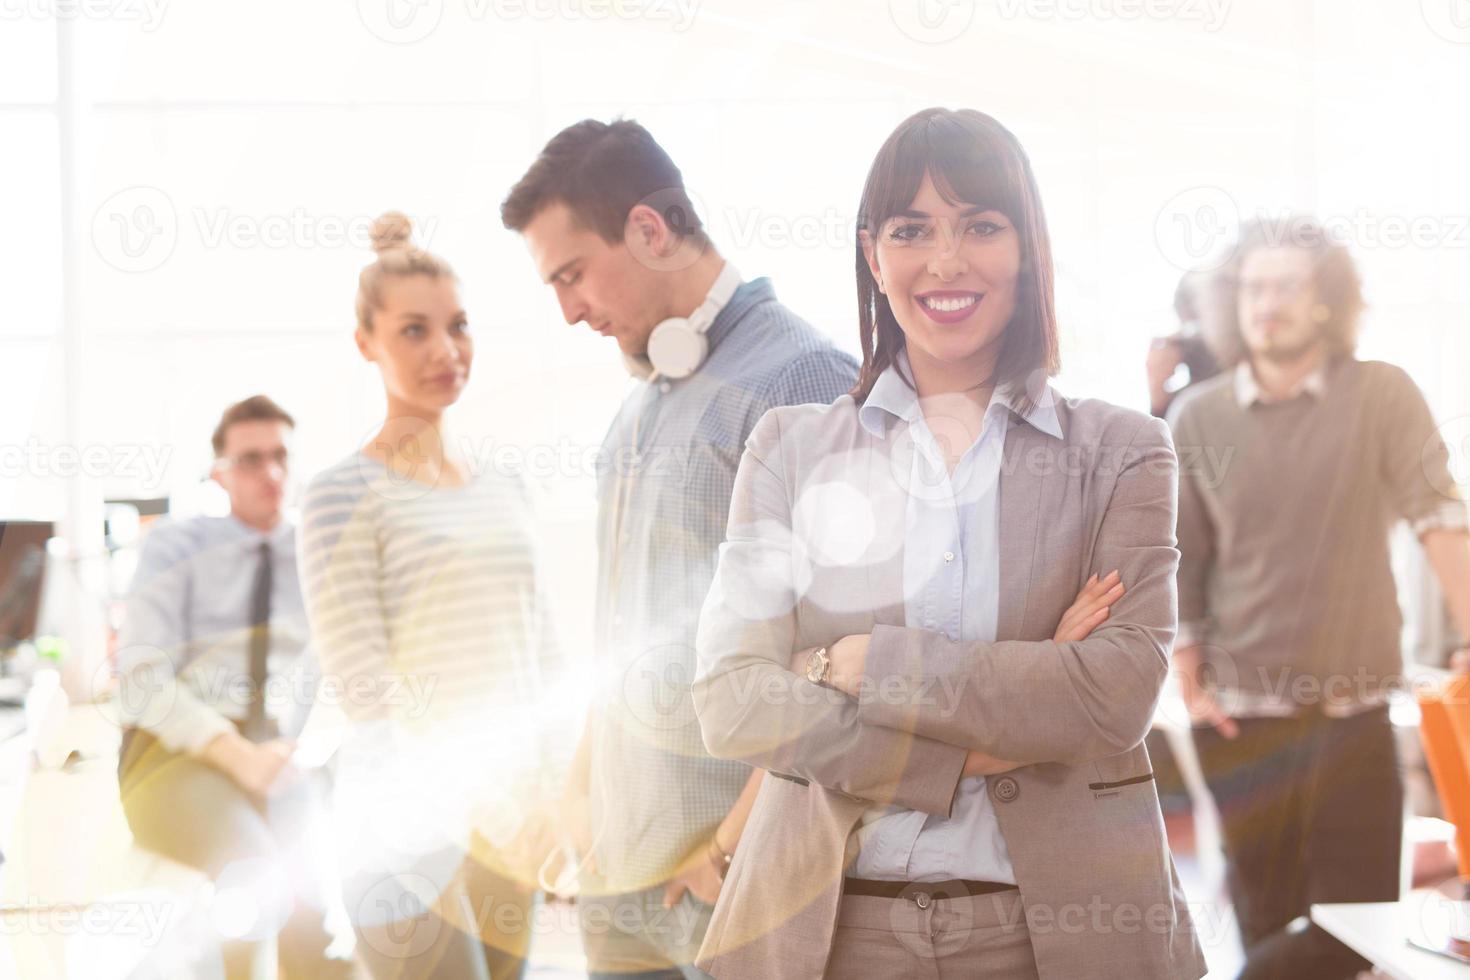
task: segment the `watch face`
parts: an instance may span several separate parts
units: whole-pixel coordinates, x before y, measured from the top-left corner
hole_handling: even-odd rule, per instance
[[[824,651],[819,649],[809,655],[806,672],[808,680],[814,683],[820,683],[825,672],[826,662]]]

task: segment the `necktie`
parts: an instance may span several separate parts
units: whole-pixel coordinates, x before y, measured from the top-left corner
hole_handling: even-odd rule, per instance
[[[260,549],[260,560],[254,580],[251,599],[249,644],[250,660],[249,664],[251,697],[243,734],[253,742],[265,741],[274,736],[264,714],[264,695],[267,676],[267,662],[270,640],[270,607],[272,580],[271,548],[269,542],[262,542]]]

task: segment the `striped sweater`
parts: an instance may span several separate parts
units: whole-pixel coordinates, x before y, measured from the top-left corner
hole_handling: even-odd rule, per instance
[[[544,723],[559,674],[560,656],[538,573],[532,513],[524,481],[486,465],[461,487],[433,486],[404,478],[359,452],[319,474],[309,485],[303,510],[299,553],[308,613],[322,672],[321,692],[339,701],[352,727],[342,755],[347,792],[368,794],[358,803],[380,811],[379,794],[389,793],[422,812],[434,810],[454,837],[468,808],[499,804],[523,812],[534,791],[555,783],[545,752],[550,735]]]

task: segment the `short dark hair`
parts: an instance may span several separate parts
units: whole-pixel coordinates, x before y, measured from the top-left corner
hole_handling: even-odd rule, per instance
[[[267,396],[260,394],[252,396],[230,406],[224,411],[212,435],[212,445],[215,456],[219,457],[223,452],[227,430],[232,426],[240,423],[252,421],[279,421],[294,429],[295,425],[294,418]]]
[[[1355,351],[1360,316],[1366,305],[1357,268],[1346,245],[1314,218],[1298,214],[1281,217],[1259,217],[1242,226],[1221,272],[1228,287],[1223,298],[1228,324],[1238,337],[1239,331],[1238,287],[1240,271],[1247,255],[1260,248],[1295,247],[1308,252],[1313,262],[1313,281],[1319,302],[1327,309],[1320,325],[1323,337],[1333,355],[1351,354]]]
[[[587,118],[566,128],[553,137],[501,205],[502,222],[507,229],[520,232],[547,206],[559,201],[567,205],[576,221],[610,243],[622,242],[628,214],[640,203],[656,208],[676,235],[702,241],[706,234],[689,198],[679,169],[647,130],[634,120],[620,119],[607,123]]]
[[[1020,141],[995,119],[976,110],[935,107],[919,111],[902,122],[881,147],[868,174],[858,206],[858,228],[876,236],[884,223],[909,207],[927,172],[944,199],[1002,211],[1018,231],[1021,264],[1015,313],[1006,326],[994,381],[1012,390],[1022,411],[1029,411],[1040,393],[1036,376],[1051,377],[1061,368],[1054,298],[1054,273],[1050,241],[1036,181]],[[886,296],[878,289],[860,240],[855,249],[862,368],[851,395],[861,403],[904,344],[904,336]]]

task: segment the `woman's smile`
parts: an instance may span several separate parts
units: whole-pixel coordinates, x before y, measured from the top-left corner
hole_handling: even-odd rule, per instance
[[[940,324],[951,324],[963,321],[978,309],[985,294],[980,292],[953,290],[936,290],[915,294],[916,305],[931,319]]]

